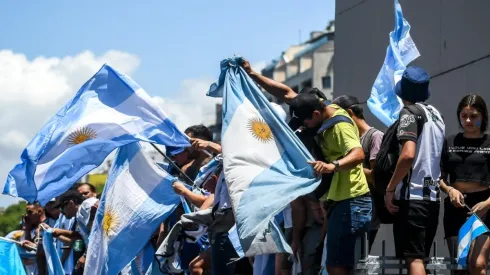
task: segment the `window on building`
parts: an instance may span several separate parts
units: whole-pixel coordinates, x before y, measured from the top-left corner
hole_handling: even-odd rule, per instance
[[[332,81],[331,76],[326,76],[322,78],[322,85],[324,89],[330,89],[332,86]]]

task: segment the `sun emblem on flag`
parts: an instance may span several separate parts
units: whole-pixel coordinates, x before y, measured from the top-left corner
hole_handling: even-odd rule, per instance
[[[261,118],[256,117],[254,118],[249,119],[248,123],[248,127],[253,136],[260,141],[265,143],[269,142],[273,140],[273,136],[272,132],[270,128],[265,121]]]
[[[68,137],[68,146],[72,146],[83,143],[84,142],[88,140],[95,139],[97,136],[95,131],[87,127],[83,127],[83,128],[78,129],[71,133]]]
[[[102,224],[103,231],[106,236],[110,237],[116,234],[116,230],[119,224],[119,219],[118,215],[114,209],[113,208],[109,208],[105,211],[103,219]]]

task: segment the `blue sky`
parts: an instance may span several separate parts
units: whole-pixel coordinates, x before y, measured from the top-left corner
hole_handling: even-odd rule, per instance
[[[308,38],[310,31],[323,30],[334,17],[334,0],[312,0],[294,1],[290,0],[208,1],[113,1],[22,1],[0,1],[0,67],[2,63],[1,51],[9,50],[16,54],[23,55],[30,61],[42,56],[61,58],[76,55],[84,51],[89,51],[100,57],[109,50],[117,50],[137,56],[140,62],[132,76],[150,95],[178,101],[185,98],[185,89],[197,79],[214,79],[218,76],[220,60],[233,55],[243,55],[254,64],[269,62],[290,45],[299,43],[300,35],[302,42]],[[17,139],[19,145],[11,152],[12,160],[5,160],[0,168],[0,189],[8,172],[19,159],[22,149],[43,123],[36,121],[26,126],[29,130],[14,129],[16,124],[3,124],[0,118],[0,131],[12,133],[11,138],[23,133],[26,137]],[[0,194],[0,208],[14,201]],[[17,109],[31,110],[29,105],[19,102]],[[3,147],[0,139],[0,155],[6,156],[7,144]],[[17,117],[8,113],[2,119],[9,120]],[[11,86],[3,87],[0,74],[0,88],[3,92]],[[205,85],[192,88],[206,92]],[[49,116],[55,112],[50,109],[46,107]],[[35,83],[31,83],[31,89],[35,89]],[[51,96],[48,90],[43,96]],[[0,102],[10,104],[8,99]],[[61,106],[58,101],[56,109]]]
[[[142,63],[133,76],[145,90],[166,95],[177,91],[182,80],[203,76],[213,77],[217,76],[220,60],[234,54],[240,54],[252,61],[267,61],[279,55],[287,46],[298,42],[300,29],[304,41],[312,30],[324,29],[330,19],[334,18],[334,0],[312,0],[294,1],[290,0],[206,1],[95,1],[34,1],[21,3],[17,1],[1,1],[0,6],[0,23],[1,29],[0,48],[23,53],[29,58],[40,56],[59,56],[72,55],[84,50],[90,50],[98,55],[112,48],[138,55]]]

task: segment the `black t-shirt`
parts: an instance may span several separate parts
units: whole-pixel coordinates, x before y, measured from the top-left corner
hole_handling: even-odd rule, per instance
[[[462,133],[450,136],[445,139],[443,153],[441,159],[441,168],[442,176],[448,183],[452,184],[456,182],[477,182],[483,185],[490,186],[490,135],[485,135],[480,138],[465,138]]]

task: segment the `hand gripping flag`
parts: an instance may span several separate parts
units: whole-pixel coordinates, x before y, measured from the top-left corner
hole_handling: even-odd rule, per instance
[[[43,205],[51,199],[61,194],[67,190],[81,177],[101,164],[106,157],[116,148],[137,141],[146,141],[169,146],[182,147],[189,146],[188,138],[179,131],[174,124],[152,100],[140,86],[127,76],[107,65],[103,65],[101,69],[83,85],[74,98],[56,113],[27,146],[21,156],[21,163],[15,166],[9,174],[3,193],[9,195],[21,197],[30,202],[37,200]]]
[[[139,143],[133,143],[124,146],[119,149],[112,167],[101,198],[89,240],[85,270],[85,274],[116,275],[140,253],[147,243],[153,233],[158,227],[174,210],[180,202],[180,197],[173,191],[172,184],[176,179],[162,169],[144,154]]]
[[[420,56],[419,52],[409,33],[410,29],[410,24],[404,19],[401,7],[398,0],[394,0],[395,12],[395,27],[394,31],[390,32],[390,44],[387,49],[385,60],[372,88],[370,97],[367,103],[372,113],[388,127],[398,119],[402,105],[401,101],[394,92],[394,88],[396,84],[401,78],[406,66],[415,59]]]
[[[315,176],[313,170],[306,160],[314,160],[302,143],[274,109],[254,82],[239,65],[243,58],[228,58],[221,62],[221,73],[218,83],[212,85],[208,93],[209,96],[219,97],[222,92],[223,98],[223,119],[222,136],[223,166],[226,183],[228,187],[239,237],[245,256],[283,252],[291,252],[289,245],[285,242],[279,226],[273,220],[291,201],[300,196],[310,193],[319,185],[320,179]]]

